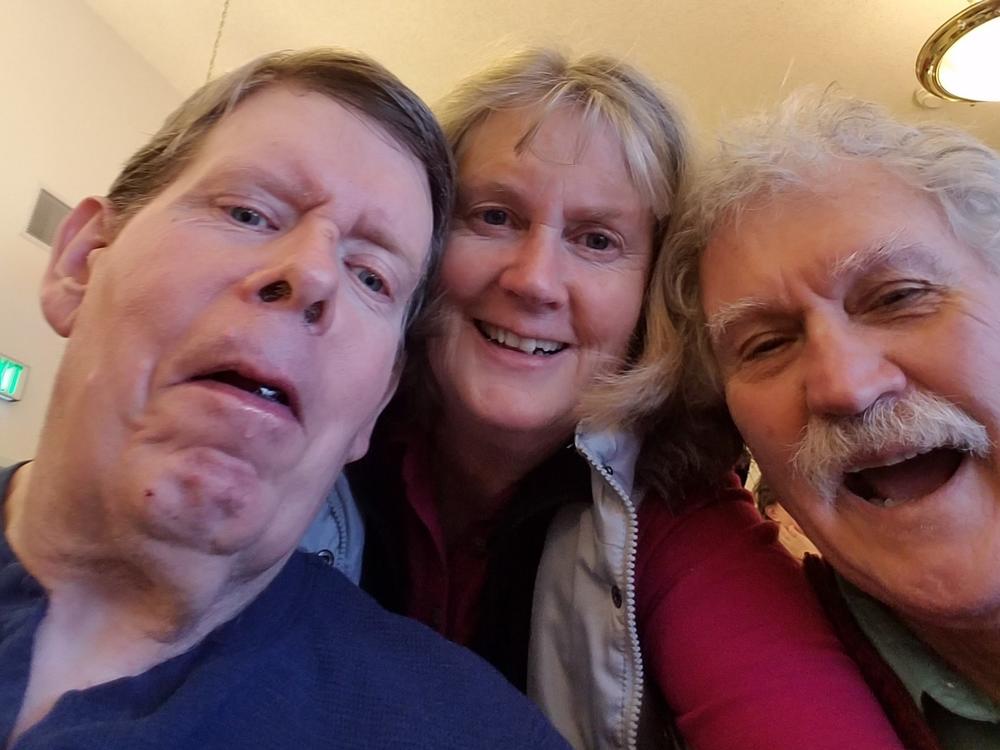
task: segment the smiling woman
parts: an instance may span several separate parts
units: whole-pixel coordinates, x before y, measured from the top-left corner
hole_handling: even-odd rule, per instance
[[[678,116],[652,84],[623,61],[597,56],[571,62],[556,53],[535,50],[512,58],[468,80],[441,106],[443,125],[455,151],[459,176],[458,201],[438,279],[436,300],[416,327],[400,392],[374,432],[371,453],[347,471],[367,524],[361,584],[389,609],[410,615],[481,654],[539,703],[563,735],[578,749],[660,747],[669,722],[659,707],[665,697],[685,738],[702,750],[729,748],[892,748],[898,745],[861,679],[832,636],[793,561],[779,550],[773,527],[761,520],[727,467],[698,474],[673,466],[640,475],[636,466],[645,431],[643,398],[621,389],[609,400],[597,392],[632,368],[661,312],[643,304],[685,169],[686,147]],[[674,445],[684,445],[692,435],[676,420]],[[586,418],[600,405],[620,419]],[[754,684],[752,697],[739,686]]]
[[[428,362],[438,387],[443,413],[504,443],[502,453],[512,457],[515,446],[527,466],[553,451],[574,430],[581,395],[599,372],[620,368],[637,323],[653,251],[654,214],[631,180],[621,156],[621,141],[607,123],[587,125],[573,109],[558,109],[541,120],[538,106],[497,112],[466,136],[459,161],[459,201],[441,272],[441,286],[447,292],[437,320],[442,332],[428,341]],[[534,122],[534,136],[521,152],[516,146]]]

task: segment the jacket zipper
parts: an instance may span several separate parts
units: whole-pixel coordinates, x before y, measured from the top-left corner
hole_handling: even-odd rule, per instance
[[[331,502],[329,495],[326,500],[326,504],[331,517],[332,517],[337,528],[337,548],[334,554],[334,567],[342,572],[346,575],[348,571],[342,569],[340,565],[347,556],[347,539],[348,535],[347,530],[346,519],[343,517],[339,502]],[[339,489],[336,485],[331,489],[330,494],[335,494],[339,497]]]
[[[644,670],[636,623],[635,586],[635,566],[637,554],[637,517],[636,508],[617,481],[603,464],[598,463],[582,445],[578,445],[578,450],[590,464],[616,492],[625,507],[627,525],[626,534],[625,587],[624,597],[626,609],[627,634],[633,663],[635,667],[634,684],[630,694],[631,699],[627,709],[625,746],[626,750],[636,750],[638,741],[639,717],[643,698],[644,686]]]

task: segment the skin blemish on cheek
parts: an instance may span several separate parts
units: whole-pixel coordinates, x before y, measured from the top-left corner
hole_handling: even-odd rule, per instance
[[[144,496],[148,498],[149,498],[153,497],[155,493],[152,489],[146,489],[144,492]]]
[[[244,504],[240,498],[229,495],[224,495],[218,499],[217,504],[220,511],[225,518],[233,518],[239,516],[242,510]]]

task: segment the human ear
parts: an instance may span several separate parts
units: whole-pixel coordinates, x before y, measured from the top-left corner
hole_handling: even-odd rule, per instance
[[[62,222],[56,235],[49,264],[44,275],[41,290],[41,304],[43,313],[50,326],[60,335],[66,338],[70,334],[76,314],[85,294],[90,274],[90,261],[93,253],[107,246],[110,241],[110,225],[114,212],[108,199],[92,196],[82,200]]]

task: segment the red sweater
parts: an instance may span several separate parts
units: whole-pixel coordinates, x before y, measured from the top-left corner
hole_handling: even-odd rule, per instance
[[[674,711],[678,728],[696,750],[880,750],[903,747],[851,658],[833,632],[798,565],[777,542],[777,526],[761,519],[745,490],[725,489],[716,501],[676,517],[658,497],[648,496],[640,507],[637,570],[637,610],[640,639],[648,673]]]
[[[694,750],[888,750],[903,748],[857,668],[833,632],[798,565],[777,542],[777,526],[761,518],[744,489],[727,489],[698,509],[676,517],[659,498],[649,495],[640,506],[636,579],[638,627],[647,673],[674,711],[678,727]],[[468,644],[478,618],[478,604],[486,572],[485,558],[475,542],[487,532],[477,527],[447,548],[438,516],[427,455],[411,444],[402,465],[406,502],[412,512],[405,515],[406,559],[411,579],[407,613],[457,642]]]

